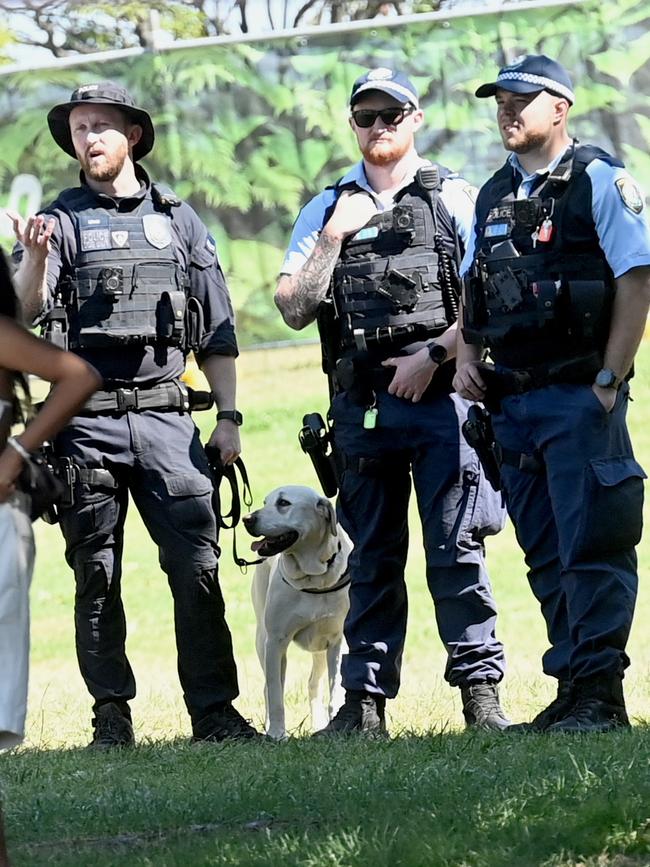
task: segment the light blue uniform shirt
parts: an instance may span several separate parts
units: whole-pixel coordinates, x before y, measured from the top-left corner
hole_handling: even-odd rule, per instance
[[[625,203],[616,181],[624,179],[630,184],[635,184],[624,168],[613,166],[597,158],[584,169],[590,179],[592,188],[592,214],[596,231],[605,257],[615,277],[619,277],[633,268],[650,264],[650,231],[645,213],[636,214]],[[516,154],[512,153],[507,160],[522,177],[516,199],[526,199],[539,180],[539,176],[551,172],[560,162],[564,154],[559,155],[545,168],[528,175],[521,165]],[[468,271],[474,258],[476,241],[475,225],[473,220],[471,235],[461,266],[461,276]]]
[[[282,274],[292,275],[299,271],[310,256],[323,227],[325,214],[337,198],[337,190],[327,189],[309,201],[301,211],[295,223],[290,241],[281,270]],[[454,174],[443,180],[440,196],[441,201],[453,219],[459,236],[465,247],[469,241],[472,224],[476,189],[465,180]],[[363,160],[354,166],[341,180],[340,184],[354,182],[373,197],[378,212],[392,209],[392,203],[388,206],[381,202],[369,184],[365,172]],[[406,176],[399,190],[412,183],[414,174]],[[428,160],[420,159],[415,168],[431,164]]]

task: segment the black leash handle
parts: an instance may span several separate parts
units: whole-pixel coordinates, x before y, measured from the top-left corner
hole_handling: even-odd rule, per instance
[[[248,475],[243,459],[239,456],[232,464],[224,465],[221,460],[219,449],[206,445],[205,449],[216,490],[219,489],[221,481],[225,478],[228,482],[231,494],[231,504],[230,509],[225,515],[221,514],[221,508],[219,508],[217,518],[220,528],[226,530],[233,530],[233,560],[243,573],[247,572],[247,567],[263,562],[263,557],[253,561],[248,561],[238,555],[237,550],[235,529],[241,518],[241,502],[249,509],[253,502],[253,498]],[[237,477],[237,470],[241,478],[241,497]]]

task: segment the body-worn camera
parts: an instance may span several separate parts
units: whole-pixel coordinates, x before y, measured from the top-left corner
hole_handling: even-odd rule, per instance
[[[118,267],[108,267],[102,269],[99,275],[99,284],[104,295],[114,298],[123,295],[123,269]]]
[[[298,435],[300,445],[303,451],[310,457],[324,494],[328,497],[332,497],[336,495],[338,488],[335,466],[335,458],[331,446],[331,433],[320,413],[310,413],[303,416],[303,425]]]
[[[537,227],[544,215],[544,213],[541,199],[537,197],[527,199],[517,200],[513,203],[515,223],[522,229],[531,231]]]
[[[414,224],[414,216],[412,208],[406,205],[395,205],[392,210],[393,218],[393,229],[396,233],[403,234],[413,234],[415,229]]]

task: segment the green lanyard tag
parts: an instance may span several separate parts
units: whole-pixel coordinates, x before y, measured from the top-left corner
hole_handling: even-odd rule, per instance
[[[363,421],[363,429],[370,430],[375,428],[377,424],[378,411],[376,407],[370,407],[365,411]]]

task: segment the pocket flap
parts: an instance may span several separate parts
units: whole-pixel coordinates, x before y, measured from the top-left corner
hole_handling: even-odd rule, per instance
[[[597,479],[601,485],[608,487],[617,485],[629,478],[635,477],[643,479],[647,478],[646,474],[641,466],[633,458],[627,457],[615,457],[611,458],[591,461],[591,467]]]
[[[200,474],[180,474],[167,477],[164,480],[169,496],[201,496],[212,492],[212,484],[208,478]]]

